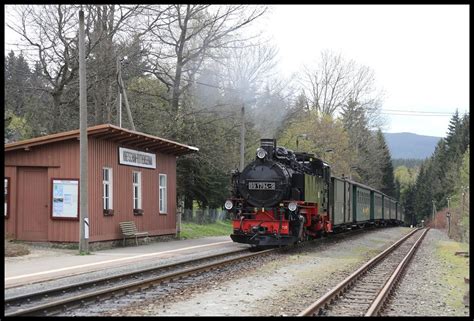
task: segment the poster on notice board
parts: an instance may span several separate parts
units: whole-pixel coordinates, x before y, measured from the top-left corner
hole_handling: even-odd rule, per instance
[[[53,217],[64,218],[78,218],[78,195],[79,191],[78,186],[78,180],[58,180],[54,179],[53,182],[53,200],[52,213]]]

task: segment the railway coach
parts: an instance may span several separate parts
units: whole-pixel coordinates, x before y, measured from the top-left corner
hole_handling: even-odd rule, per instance
[[[374,225],[378,226],[392,224],[398,224],[404,221],[401,218],[400,209],[398,202],[389,196],[373,188],[344,177],[335,177],[331,177],[330,195],[329,199],[330,207],[331,219],[333,223],[333,229],[336,231],[358,227],[361,228],[367,226]]]

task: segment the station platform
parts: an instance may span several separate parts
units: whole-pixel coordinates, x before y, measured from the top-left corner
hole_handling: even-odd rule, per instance
[[[77,250],[42,249],[39,254],[23,257],[5,258],[5,270],[4,274],[5,280],[5,289],[18,286],[70,276],[119,266],[139,261],[182,256],[190,255],[215,249],[222,251],[229,251],[247,247],[247,245],[234,243],[229,236],[219,236],[194,239],[165,241],[166,242],[155,242],[137,246],[131,245],[111,249],[94,251],[87,255],[80,255]]]

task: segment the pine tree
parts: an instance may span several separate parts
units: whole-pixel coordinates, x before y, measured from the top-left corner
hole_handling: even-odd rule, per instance
[[[26,111],[26,98],[29,78],[31,73],[28,64],[21,53],[17,58],[12,50],[6,58],[5,69],[5,110],[10,110],[17,116],[23,116]]]
[[[373,136],[368,128],[368,121],[366,117],[364,109],[357,101],[349,100],[347,104],[342,107],[341,118],[344,127],[349,137],[349,144],[353,149],[356,155],[356,160],[353,165],[356,173],[354,178],[362,183],[369,185],[378,185],[376,177],[380,177],[380,172],[377,166],[374,167],[375,162],[373,149],[375,142],[373,141],[374,137]]]
[[[379,129],[376,134],[377,147],[380,153],[380,158],[379,160],[381,168],[382,174],[382,184],[381,191],[386,194],[391,196],[395,196],[397,189],[395,184],[394,173],[390,152],[385,140],[384,136],[381,130]]]
[[[409,185],[407,190],[405,194],[403,195],[405,196],[403,202],[404,207],[405,211],[405,221],[409,223],[411,225],[415,225],[415,185]]]
[[[447,147],[447,151],[448,159],[451,161],[458,159],[462,155],[461,146],[462,141],[461,140],[461,135],[460,131],[461,127],[461,121],[457,108],[455,113],[452,117],[448,126],[448,131],[447,136],[445,140]]]
[[[431,212],[431,206],[433,198],[430,179],[429,174],[430,174],[429,169],[431,161],[429,158],[427,161],[423,163],[420,169],[420,173],[417,178],[415,189],[415,204],[414,209],[416,217],[417,222],[429,216]]]
[[[461,151],[463,153],[465,153],[470,143],[470,132],[469,117],[469,113],[465,113],[461,121],[460,132],[461,137],[460,141]]]

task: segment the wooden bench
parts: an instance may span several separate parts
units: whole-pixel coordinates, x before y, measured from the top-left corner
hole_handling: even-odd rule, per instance
[[[138,237],[148,237],[148,232],[138,232],[134,221],[128,221],[124,222],[119,222],[120,227],[123,237],[123,246],[125,246],[125,242],[127,238],[135,238],[136,240],[136,244],[138,247]]]

